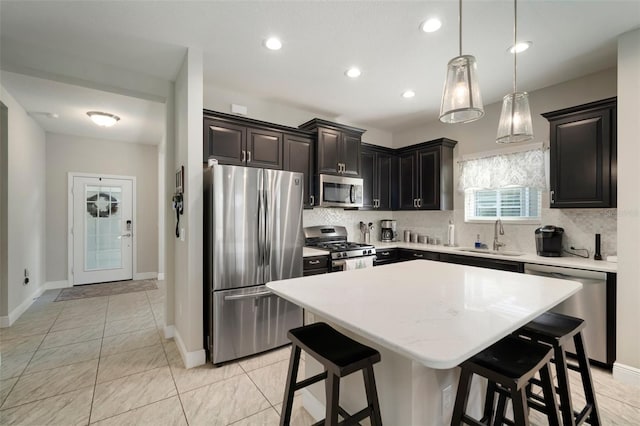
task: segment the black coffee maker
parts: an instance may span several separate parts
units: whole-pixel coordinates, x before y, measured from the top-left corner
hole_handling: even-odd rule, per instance
[[[564,231],[563,228],[550,225],[546,225],[535,230],[536,251],[539,256],[552,257],[558,257],[562,256],[562,243]]]

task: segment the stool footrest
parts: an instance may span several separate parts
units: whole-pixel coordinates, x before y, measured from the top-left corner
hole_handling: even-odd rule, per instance
[[[324,380],[327,378],[327,373],[325,370],[324,372],[303,380],[299,382],[296,382],[293,387],[295,391],[299,390],[317,382]]]
[[[590,416],[593,408],[593,406],[589,404],[584,407],[580,413],[576,415],[576,426],[581,424],[587,420]]]

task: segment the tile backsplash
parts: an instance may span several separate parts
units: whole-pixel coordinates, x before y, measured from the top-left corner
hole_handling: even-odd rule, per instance
[[[362,241],[359,225],[360,221],[374,223],[374,230],[371,236],[371,242],[380,241],[380,219],[396,219],[400,241],[405,229],[446,241],[447,226],[451,219],[456,227],[456,245],[472,247],[479,233],[481,241],[490,247],[493,241],[494,227],[493,223],[464,223],[464,209],[457,209],[453,211],[399,211],[389,212],[346,210],[334,208],[318,208],[304,211],[304,226],[327,225],[342,225],[346,227],[351,241]],[[595,246],[595,233],[601,233],[603,259],[608,255],[615,255],[617,251],[617,209],[558,209],[542,208],[542,224],[559,226],[565,229],[563,242],[565,247],[585,248],[589,250],[589,257],[593,257]],[[505,235],[500,236],[500,241],[506,243],[505,250],[521,251],[535,254],[534,230],[541,224],[514,224],[504,223]]]

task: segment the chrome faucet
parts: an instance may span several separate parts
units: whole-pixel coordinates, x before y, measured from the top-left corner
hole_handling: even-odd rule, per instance
[[[499,235],[504,235],[504,230],[502,221],[499,219],[495,221],[494,228],[494,234],[493,249],[494,251],[498,251],[501,247],[505,246],[507,244],[499,242]]]

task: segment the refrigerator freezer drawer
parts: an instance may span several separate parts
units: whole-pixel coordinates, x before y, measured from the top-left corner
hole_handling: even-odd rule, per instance
[[[278,347],[289,343],[287,336],[288,330],[302,325],[302,309],[270,292],[265,286],[259,286],[248,288],[213,292],[213,334],[212,363],[217,364],[247,356]]]

